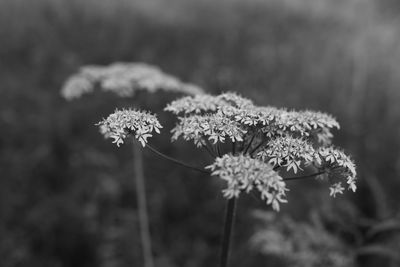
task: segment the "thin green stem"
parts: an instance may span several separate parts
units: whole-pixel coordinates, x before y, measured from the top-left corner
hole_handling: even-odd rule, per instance
[[[230,243],[233,227],[235,215],[236,202],[236,198],[232,198],[227,201],[227,205],[224,225],[222,242],[221,247],[222,247],[221,254],[220,263],[220,267],[226,267],[228,263],[229,259],[229,253]]]
[[[246,148],[245,149],[243,154],[246,154],[249,149],[250,148],[253,141],[256,136],[257,133],[254,133]]]
[[[310,178],[326,173],[325,171],[320,171],[322,172],[319,172],[308,175],[293,177],[284,178],[283,180],[285,181],[296,180]]]
[[[268,139],[264,139],[266,140],[261,141],[257,146],[250,151],[250,155],[252,155],[256,150],[257,152],[257,148],[258,149],[268,141]]]
[[[144,178],[143,161],[142,152],[139,144],[135,142],[133,144],[133,152],[134,168],[135,176],[136,192],[138,207],[138,212],[140,233],[142,249],[144,265],[144,267],[154,267],[154,262],[152,254],[151,236],[149,226],[148,212],[147,205],[145,183]]]
[[[203,144],[203,148],[205,148],[205,149],[212,158],[215,158],[217,156],[211,151],[213,150],[209,150],[211,149],[206,145],[208,144],[204,145]]]
[[[154,153],[174,163],[190,169],[198,171],[204,173],[210,174],[210,172],[206,170],[195,167],[187,164],[181,161],[171,157],[159,151],[150,145],[148,144],[146,144],[147,149],[148,148]]]
[[[220,143],[217,143],[216,145],[218,156],[221,157],[222,155],[221,150]]]
[[[217,155],[213,148],[213,146],[207,138],[206,136],[203,136],[203,140],[207,143],[206,144],[211,152],[212,152],[213,157],[217,157]]]

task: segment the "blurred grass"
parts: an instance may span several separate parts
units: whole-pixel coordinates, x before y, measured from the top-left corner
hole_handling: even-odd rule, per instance
[[[234,90],[254,99],[259,104],[318,109],[335,114],[343,128],[337,133],[336,142],[354,155],[360,174],[360,190],[353,200],[367,217],[378,218],[389,216],[399,209],[400,165],[400,112],[399,65],[400,53],[399,4],[393,1],[261,0],[240,1],[234,0],[211,1],[177,0],[101,0],[0,0],[0,126],[0,161],[1,165],[0,194],[1,239],[0,254],[7,266],[53,266],[127,266],[140,260],[135,234],[135,210],[128,148],[117,150],[103,141],[92,125],[116,107],[129,104],[129,100],[106,101],[100,94],[68,104],[58,96],[62,82],[82,64],[108,64],[115,61],[142,61],[161,66],[163,70],[205,87],[211,92]],[[157,168],[148,170],[153,233],[156,241],[155,253],[161,266],[203,266],[215,262],[223,203],[211,179],[189,179],[190,174],[157,159]],[[315,194],[316,183],[307,183],[307,187],[294,183],[286,212],[302,213],[306,202],[311,205],[304,192]],[[257,259],[244,244],[237,247],[235,266],[253,264]],[[244,243],[251,229],[246,228],[246,219],[240,220],[237,239]],[[180,146],[168,152],[178,155],[193,153],[190,146]],[[146,101],[160,111],[163,101],[162,97]],[[168,139],[157,141],[160,148],[168,149]],[[110,259],[100,258],[105,249],[109,249]],[[120,254],[114,255],[112,249],[118,248]],[[255,259],[244,257],[250,253]]]

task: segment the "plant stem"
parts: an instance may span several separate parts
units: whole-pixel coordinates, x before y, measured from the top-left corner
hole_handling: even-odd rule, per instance
[[[206,143],[204,146],[203,144],[203,146],[208,153],[212,158],[215,158],[216,156],[208,146]]]
[[[234,222],[236,203],[236,198],[232,198],[227,201],[227,206],[226,210],[224,226],[223,233],[221,256],[220,261],[220,267],[226,267],[228,263],[229,257],[229,253],[230,241]]]
[[[214,151],[213,146],[210,142],[207,137],[203,136],[203,140],[205,141],[207,147],[209,148],[210,152],[215,159],[217,156],[216,152]]]
[[[147,206],[145,186],[143,164],[143,157],[141,149],[138,143],[133,142],[133,148],[134,166],[136,189],[136,193],[138,206],[139,224],[141,240],[143,257],[144,263],[144,267],[154,267],[154,262],[152,254],[151,237],[149,227],[149,223]]]
[[[187,164],[181,161],[166,155],[148,144],[146,144],[147,149],[148,148],[154,153],[160,156],[177,164],[190,169],[198,171],[204,173],[210,174],[210,172],[206,170],[195,167]]]
[[[243,154],[246,154],[249,149],[250,148],[253,141],[256,136],[257,133],[254,133],[249,142],[246,148],[247,149],[245,149]]]
[[[259,148],[263,145],[268,141],[268,139],[264,139],[266,140],[263,140],[254,148],[250,151],[250,155],[251,155],[255,152],[256,152],[258,148]]]
[[[219,157],[223,156],[222,155],[221,150],[220,143],[217,143],[216,145],[218,156]]]
[[[296,180],[308,178],[311,178],[319,175],[322,174],[326,173],[327,172],[323,171],[321,172],[320,172],[308,175],[293,177],[284,178],[283,180],[285,181],[292,180]]]

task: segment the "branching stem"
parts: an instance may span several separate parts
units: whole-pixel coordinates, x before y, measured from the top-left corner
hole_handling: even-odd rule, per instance
[[[148,148],[154,153],[174,163],[190,169],[198,171],[204,173],[210,174],[210,172],[206,170],[201,169],[197,167],[189,165],[177,159],[171,157],[159,151],[155,148],[148,144],[146,144],[147,149]]]
[[[268,139],[264,139],[266,140],[262,140],[255,148],[250,151],[250,155],[252,156],[252,154],[256,151],[268,141]]]
[[[214,151],[213,146],[207,138],[206,136],[203,136],[203,140],[206,142],[206,146],[207,146],[209,151],[210,151],[211,154],[212,152],[212,156],[216,158],[217,156],[216,152]]]
[[[213,158],[217,157],[215,155],[210,149],[207,145],[202,146],[204,147],[204,148],[211,157]]]
[[[254,133],[247,146],[245,150],[244,149],[244,154],[246,154],[249,149],[250,148],[253,141],[256,135],[256,133]]]
[[[308,175],[293,177],[284,178],[283,180],[285,181],[296,180],[310,178],[326,173],[325,171],[320,171],[322,172],[319,172]]]

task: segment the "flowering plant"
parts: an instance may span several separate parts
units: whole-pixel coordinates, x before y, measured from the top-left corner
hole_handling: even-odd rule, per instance
[[[179,93],[191,95],[204,92],[201,88],[191,84],[185,83],[174,77],[163,72],[157,67],[142,63],[125,63],[119,62],[106,66],[91,65],[82,67],[79,72],[67,79],[61,91],[62,96],[67,100],[71,100],[79,98],[85,94],[92,93],[97,89],[106,92],[110,92],[121,97],[130,97],[135,96],[136,103],[140,103],[135,94],[139,91],[154,93],[160,91],[166,91],[172,93]],[[126,138],[131,135],[144,147],[148,138],[153,136],[153,132],[160,133],[160,128],[162,128],[155,115],[148,112],[144,112],[134,109],[123,109],[115,112],[97,124],[100,128],[100,132],[107,138],[112,138],[118,147],[123,144]],[[133,151],[135,178],[135,189],[137,197],[139,224],[144,265],[146,267],[154,267],[152,252],[149,226],[143,167],[143,161],[140,146],[135,143],[133,145]]]
[[[249,193],[256,190],[262,199],[275,210],[279,211],[281,203],[286,203],[287,181],[302,178],[316,177],[330,182],[330,195],[334,197],[344,191],[343,182],[347,183],[347,187],[354,192],[356,188],[356,172],[354,163],[342,150],[332,145],[332,129],[340,129],[339,123],[331,115],[320,112],[308,111],[296,111],[268,106],[257,106],[251,100],[234,93],[224,93],[216,96],[205,94],[184,97],[168,104],[164,110],[177,116],[177,122],[172,131],[172,142],[181,139],[193,142],[197,148],[203,149],[213,157],[213,162],[203,168],[194,167],[167,156],[148,144],[148,138],[153,130],[157,132],[162,127],[152,114],[135,110],[118,110],[100,123],[101,131],[105,137],[113,138],[118,147],[127,135],[131,134],[145,146],[154,152],[181,165],[217,176],[226,182],[227,186],[222,192],[224,197],[229,198],[226,216],[221,259],[221,266],[226,266],[229,248],[229,242],[236,200],[242,192]],[[311,174],[288,177],[288,173],[311,172]]]
[[[318,171],[311,175],[330,182],[330,195],[335,197],[339,193],[343,193],[343,179],[351,191],[356,191],[356,172],[354,163],[342,150],[331,145],[332,134],[331,130],[335,128],[339,129],[339,124],[333,117],[325,113],[309,111],[290,111],[269,106],[265,107],[257,106],[250,100],[233,93],[226,93],[216,96],[204,94],[183,97],[168,104],[165,110],[171,112],[177,116],[178,122],[172,130],[172,142],[181,138],[186,141],[193,141],[198,148],[203,148],[215,158],[215,162],[204,168],[212,171],[211,175],[218,176],[227,182],[227,188],[223,190],[223,195],[227,198],[237,198],[241,192],[250,192],[255,187],[261,194],[261,198],[266,200],[268,204],[272,204],[273,210],[279,210],[279,203],[286,203],[285,195],[288,190],[284,181],[303,177],[284,177],[281,172],[292,173],[296,174],[307,169],[313,169]],[[161,126],[154,116],[140,111],[125,110],[117,111],[99,124],[105,137],[112,137],[118,146],[122,143],[127,134],[133,133],[144,147],[154,128],[157,133]]]

